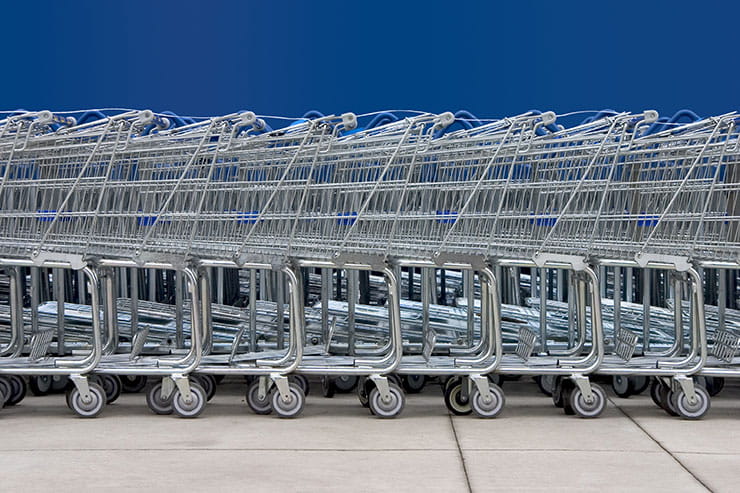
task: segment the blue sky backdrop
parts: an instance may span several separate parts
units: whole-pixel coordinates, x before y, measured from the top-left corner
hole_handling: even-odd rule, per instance
[[[131,107],[174,111],[183,115],[213,115],[248,109],[263,114],[299,116],[311,108],[327,113],[364,112],[385,109],[417,109],[437,112],[466,109],[482,117],[500,117],[533,109],[565,111],[610,108],[635,111],[652,108],[666,115],[687,107],[704,116],[740,109],[738,34],[740,2],[596,1],[348,1],[70,1],[42,2],[6,2],[0,9],[4,27],[3,72],[0,77],[0,109],[45,109],[64,110],[101,107]]]

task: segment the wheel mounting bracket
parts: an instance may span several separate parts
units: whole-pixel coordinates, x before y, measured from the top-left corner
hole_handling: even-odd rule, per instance
[[[371,375],[369,378],[376,386],[380,394],[381,399],[385,402],[389,402],[391,398],[389,383],[388,378],[384,376],[380,375]]]
[[[189,381],[189,379],[186,375],[178,374],[173,374],[170,378],[172,379],[180,392],[184,402],[187,404],[191,403],[193,398]]]
[[[291,395],[288,378],[287,376],[278,374],[270,374],[270,378],[277,388],[277,389],[280,394],[283,401],[287,403],[291,400]]]
[[[588,376],[582,375],[580,374],[570,375],[570,378],[580,390],[585,402],[589,404],[593,403],[595,398],[590,383]]]
[[[73,374],[68,377],[74,384],[78,391],[81,397],[81,401],[86,404],[91,403],[92,397],[90,391],[89,383],[87,377],[82,375],[77,374]]]

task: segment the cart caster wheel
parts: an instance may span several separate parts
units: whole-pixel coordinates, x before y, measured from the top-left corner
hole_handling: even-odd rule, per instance
[[[672,396],[673,392],[670,388],[664,385],[660,385],[658,392],[659,397],[660,401],[660,406],[665,412],[671,416],[678,416],[677,411],[673,408]]]
[[[452,376],[445,380],[443,386],[442,384],[442,389],[443,395],[447,394],[452,387],[462,382],[462,378],[458,376]]]
[[[374,415],[382,419],[395,418],[402,412],[405,404],[405,396],[401,387],[394,383],[389,382],[389,388],[390,392],[387,401],[382,398],[379,390],[375,386],[371,391],[369,397],[369,406]]]
[[[277,390],[272,393],[272,407],[276,414],[281,418],[293,418],[297,417],[302,413],[305,403],[305,396],[303,390],[299,384],[290,382],[289,384],[290,396],[287,400],[284,400],[281,394]]]
[[[634,383],[630,377],[623,375],[614,375],[612,381],[612,387],[616,395],[621,398],[629,398],[634,392]]]
[[[488,373],[487,377],[490,383],[494,384],[500,387],[503,387],[505,380],[504,376],[500,374],[492,373]]]
[[[556,381],[556,377],[549,375],[542,375],[534,378],[537,384],[540,391],[545,395],[552,398],[555,387]]]
[[[260,415],[269,415],[273,410],[271,402],[271,393],[269,389],[264,399],[259,399],[259,379],[257,379],[248,387],[246,396],[247,404],[254,413]]]
[[[99,376],[98,381],[101,386],[104,390],[106,397],[106,404],[111,404],[117,400],[120,396],[122,391],[122,386],[120,378],[115,375],[104,374]]]
[[[474,388],[470,399],[470,403],[474,414],[480,418],[494,418],[500,414],[504,407],[505,403],[505,397],[503,391],[498,385],[491,383],[489,385],[491,395],[487,402],[480,393],[478,388]]]
[[[179,417],[186,418],[194,418],[199,416],[205,408],[207,401],[206,391],[197,383],[190,381],[190,388],[191,398],[190,402],[186,402],[179,389],[176,388],[173,394],[172,407],[174,411]]]
[[[370,407],[369,406],[369,397],[367,389],[364,381],[358,381],[357,390],[357,395],[361,405],[366,408]]]
[[[308,379],[303,375],[296,374],[291,376],[291,380],[299,386],[303,392],[304,396],[308,396],[310,392],[310,385]]]
[[[426,375],[404,375],[402,378],[402,386],[406,393],[413,394],[421,392],[424,388],[426,384]]]
[[[326,398],[330,398],[334,397],[337,389],[334,381],[331,377],[327,376],[322,376],[321,379],[322,395]]]
[[[655,405],[662,408],[663,407],[661,402],[660,393],[660,388],[662,387],[662,383],[656,379],[652,379],[650,386],[650,396]]]
[[[25,381],[22,377],[15,375],[11,375],[9,378],[11,388],[11,392],[10,396],[6,401],[6,406],[13,406],[20,403],[25,397],[27,393],[27,385]]]
[[[707,413],[710,408],[711,400],[709,392],[702,387],[696,386],[695,388],[696,402],[690,403],[688,398],[682,389],[672,393],[671,397],[673,406],[679,416],[684,419],[693,420],[700,419]]]
[[[215,380],[212,375],[202,374],[197,374],[192,376],[192,380],[199,384],[205,392],[206,399],[209,403],[215,395],[216,391],[216,384]]]
[[[565,379],[561,377],[556,377],[553,382],[552,389],[550,393],[553,401],[553,405],[558,408],[563,408],[565,403],[564,398],[564,393]]]
[[[591,384],[593,396],[592,402],[587,402],[579,388],[575,386],[570,393],[569,399],[570,405],[577,415],[582,418],[595,418],[601,415],[605,409],[607,400],[606,393],[600,385],[596,384]]]
[[[649,377],[645,376],[636,376],[631,378],[633,381],[634,386],[633,395],[638,395],[643,393],[647,389],[651,382]]]
[[[10,381],[7,377],[0,377],[0,393],[2,394],[2,398],[0,401],[0,408],[4,407],[10,399],[12,392],[12,387]]]
[[[143,375],[126,375],[121,377],[121,384],[123,393],[138,393],[142,391],[146,386],[147,382],[147,377]]]
[[[34,376],[30,377],[29,382],[29,388],[34,396],[42,396],[47,395],[51,392],[52,386],[52,377],[48,375],[42,375],[38,376]]]
[[[354,391],[358,385],[359,377],[352,375],[341,375],[334,379],[335,388],[337,392],[342,393],[348,393]]]
[[[63,392],[69,390],[75,386],[66,376],[55,375],[51,377],[51,392],[56,392],[54,393]]]
[[[461,378],[456,383],[448,387],[444,397],[445,404],[448,410],[454,414],[459,416],[472,414],[472,409],[469,397],[463,397],[463,385],[467,385],[467,382],[463,382]]]
[[[696,383],[704,387],[707,391],[710,397],[714,397],[723,389],[724,385],[724,378],[720,377],[705,376],[700,376],[695,379]]]
[[[146,395],[147,404],[151,411],[158,415],[168,415],[173,413],[173,396],[174,392],[166,398],[163,398],[161,393],[162,387],[162,383],[157,383],[149,389]]]
[[[102,411],[106,402],[105,392],[101,386],[96,383],[90,382],[89,385],[90,397],[88,402],[84,402],[80,393],[76,387],[67,392],[67,401],[70,408],[73,411],[79,416],[85,418],[92,418],[98,416]]]

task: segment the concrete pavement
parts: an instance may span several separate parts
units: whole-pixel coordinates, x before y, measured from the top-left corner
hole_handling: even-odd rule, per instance
[[[713,401],[709,415],[703,421],[689,422],[667,416],[645,395],[622,400],[610,394],[610,404],[602,417],[591,421],[563,415],[529,380],[504,384],[507,402],[504,412],[495,420],[451,416],[444,406],[438,385],[429,386],[422,394],[408,396],[406,409],[399,420],[381,420],[371,417],[352,394],[323,399],[315,385],[302,417],[293,421],[254,415],[247,408],[243,394],[244,385],[234,381],[222,385],[202,416],[194,421],[151,414],[142,394],[124,395],[95,420],[78,419],[65,407],[63,395],[29,397],[18,406],[0,411],[0,491],[91,491],[105,489],[148,491],[325,491],[406,491],[445,492],[598,490],[603,491],[736,491],[740,480],[740,441],[734,432],[740,422],[740,386],[730,383]]]

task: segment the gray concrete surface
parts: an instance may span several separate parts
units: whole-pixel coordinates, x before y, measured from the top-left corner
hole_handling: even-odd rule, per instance
[[[740,484],[740,441],[734,431],[740,424],[740,386],[731,384],[713,401],[709,417],[694,423],[669,417],[644,395],[622,400],[610,394],[610,404],[601,419],[585,420],[563,415],[530,381],[506,382],[507,405],[502,415],[494,420],[449,416],[437,385],[428,387],[422,394],[409,396],[403,417],[392,421],[372,418],[353,395],[339,395],[330,400],[311,393],[303,416],[293,421],[250,414],[242,395],[243,385],[226,382],[200,418],[193,420],[153,415],[145,405],[144,394],[124,395],[95,420],[78,419],[65,407],[63,395],[29,397],[18,406],[0,411],[0,491],[98,491],[102,489],[128,491],[343,491],[403,491],[448,492],[597,490],[602,491],[737,491]]]

